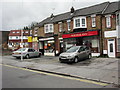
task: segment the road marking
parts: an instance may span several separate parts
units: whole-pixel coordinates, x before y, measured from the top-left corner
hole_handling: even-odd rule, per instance
[[[8,67],[19,69],[32,72],[37,73],[48,75],[52,76],[59,77],[67,79],[75,80],[83,82],[90,83],[103,86],[107,86],[108,84],[100,82],[93,81],[89,80],[82,79],[71,77],[59,75],[55,74],[49,73],[38,71],[27,69],[14,66],[2,64],[0,64],[1,65]]]

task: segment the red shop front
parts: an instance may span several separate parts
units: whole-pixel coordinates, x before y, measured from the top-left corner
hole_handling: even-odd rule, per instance
[[[99,41],[100,37],[99,39],[100,35],[99,37],[99,31],[98,30],[94,30],[94,31],[78,32],[77,33],[63,34],[62,36],[63,40],[63,44],[64,50],[66,50],[75,45],[86,45],[90,47],[92,52],[92,56],[99,56],[100,54],[100,47],[99,49],[100,43],[99,45],[100,42]]]

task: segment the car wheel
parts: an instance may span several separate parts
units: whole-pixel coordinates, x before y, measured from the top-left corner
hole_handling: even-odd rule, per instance
[[[39,54],[38,57],[41,57],[41,54]]]
[[[78,57],[75,57],[74,60],[75,63],[79,62],[78,61]]]
[[[89,59],[91,59],[91,55],[89,53],[88,58]]]
[[[26,58],[29,59],[30,58],[29,55],[26,55]]]

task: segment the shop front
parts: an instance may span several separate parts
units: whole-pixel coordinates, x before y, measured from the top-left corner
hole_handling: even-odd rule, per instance
[[[100,43],[99,45],[100,41],[99,31],[97,30],[93,31],[90,31],[82,32],[67,34],[63,34],[62,36],[63,40],[63,44],[64,50],[65,51],[71,47],[75,45],[85,45],[91,48],[92,56],[99,56],[100,54],[100,45],[99,47]]]
[[[55,44],[54,37],[50,37],[46,38],[40,38],[39,41],[39,49],[42,53],[43,55],[48,56],[55,56],[55,46],[54,48]]]

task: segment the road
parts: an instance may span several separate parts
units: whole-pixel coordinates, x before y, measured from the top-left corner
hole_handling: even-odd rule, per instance
[[[95,82],[95,84],[91,81],[82,80],[68,77],[64,76],[61,76],[53,74],[49,74],[36,71],[20,68],[12,66],[6,65],[2,65],[2,88],[103,88],[104,86],[105,85],[96,84]]]

